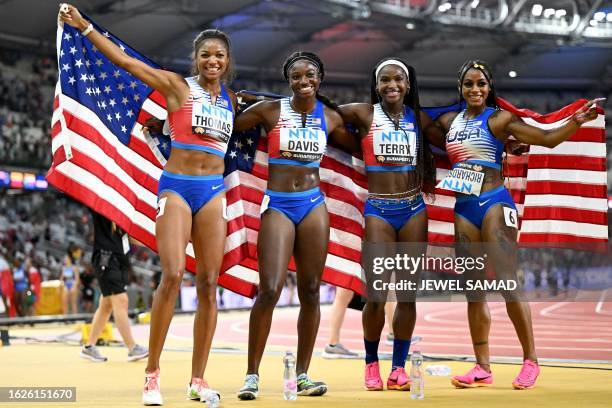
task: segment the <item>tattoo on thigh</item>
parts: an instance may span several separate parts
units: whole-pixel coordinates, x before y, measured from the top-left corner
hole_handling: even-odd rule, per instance
[[[480,346],[488,344],[488,341],[486,340],[484,341],[474,342],[473,345],[476,346]]]
[[[471,243],[471,241],[468,235],[463,232],[459,232],[458,238],[458,242],[463,244],[467,244]]]
[[[465,253],[469,253],[469,247],[471,243],[471,240],[467,234],[463,232],[459,232],[457,237],[456,248],[457,250]]]
[[[516,242],[513,237],[510,237],[507,228],[501,228],[496,231],[496,237],[499,244],[503,251],[509,255],[516,256]]]

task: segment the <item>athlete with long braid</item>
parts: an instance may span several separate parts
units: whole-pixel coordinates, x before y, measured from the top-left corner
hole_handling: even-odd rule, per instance
[[[435,182],[435,169],[429,143],[422,130],[433,122],[426,113],[420,110],[417,80],[414,68],[395,58],[388,58],[379,62],[374,68],[371,80],[371,103],[357,103],[339,106],[344,121],[354,126],[360,143],[368,179],[368,198],[365,205],[365,230],[364,245],[402,242],[418,244],[418,256],[426,250],[428,218],[422,192],[432,193]],[[404,369],[416,320],[416,308],[414,300],[399,297],[393,318],[393,331],[394,335],[392,368],[386,384],[388,390],[410,390],[409,378]],[[378,348],[381,334],[385,321],[385,299],[369,295],[362,316],[365,351],[365,389],[375,391],[383,389],[378,357]]]

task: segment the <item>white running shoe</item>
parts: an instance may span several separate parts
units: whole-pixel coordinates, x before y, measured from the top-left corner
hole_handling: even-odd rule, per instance
[[[154,373],[145,373],[145,382],[142,397],[142,401],[143,405],[147,406],[151,406],[155,405],[159,406],[163,405],[163,401],[160,390],[160,371],[158,368]]]
[[[218,404],[220,400],[220,396],[219,392],[211,389],[210,388],[206,380],[199,378],[192,378],[191,382],[187,387],[187,399],[194,400],[198,400],[202,402],[205,402],[209,405]]]

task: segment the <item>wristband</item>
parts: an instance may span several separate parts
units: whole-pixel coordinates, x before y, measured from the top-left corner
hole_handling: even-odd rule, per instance
[[[87,28],[83,31],[81,33],[82,36],[86,36],[90,34],[93,30],[94,28],[92,23],[90,23]]]

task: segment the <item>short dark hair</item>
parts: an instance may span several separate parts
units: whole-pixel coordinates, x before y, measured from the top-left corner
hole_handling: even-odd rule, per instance
[[[235,74],[233,59],[231,48],[231,41],[228,35],[223,31],[216,29],[208,29],[199,33],[194,40],[193,43],[192,66],[191,71],[192,75],[198,75],[199,73],[196,61],[196,55],[202,43],[203,42],[208,39],[218,39],[225,43],[226,47],[227,47],[229,63],[222,77],[222,81],[226,83],[230,83],[233,81]]]

